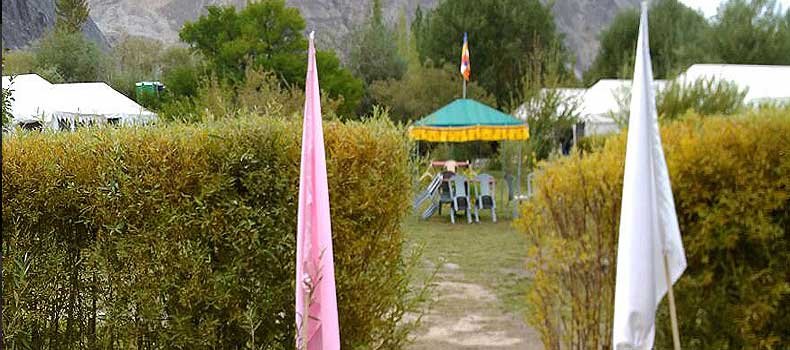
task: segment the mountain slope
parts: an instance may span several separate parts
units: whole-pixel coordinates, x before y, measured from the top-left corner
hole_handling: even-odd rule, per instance
[[[54,26],[56,18],[54,0],[2,0],[2,43],[4,48],[16,49],[26,47],[42,36]],[[82,30],[90,40],[96,43],[103,49],[109,49],[109,44],[99,28],[90,17]]]
[[[119,39],[124,33],[157,39],[168,43],[178,42],[178,31],[186,21],[193,21],[205,12],[205,7],[212,5],[233,5],[239,7],[244,6],[248,0],[89,0],[92,16],[111,42]],[[555,0],[553,10],[558,29],[565,34],[565,43],[576,56],[576,71],[578,75],[591,64],[599,47],[598,35],[603,28],[608,25],[617,13],[624,8],[637,6],[640,0]],[[308,23],[308,29],[315,29],[320,41],[341,52],[341,57],[347,49],[347,35],[367,18],[370,10],[370,0],[286,0],[287,5],[299,8]],[[403,9],[411,19],[418,5],[425,9],[433,8],[440,0],[383,0],[383,9],[386,18],[393,22]]]
[[[233,5],[242,8],[249,0],[89,0],[91,15],[83,30],[89,38],[104,48],[126,34],[152,38],[168,43],[178,43],[178,31],[186,21],[193,21],[205,12],[205,7],[212,5]],[[639,0],[554,0],[553,12],[558,29],[565,34],[565,44],[576,57],[575,73],[579,74],[591,64],[599,47],[598,35],[621,9],[638,6]],[[299,8],[308,23],[308,29],[316,30],[320,43],[339,51],[342,57],[348,49],[348,35],[366,19],[370,10],[370,0],[286,0],[287,5]],[[2,0],[2,39],[4,47],[14,49],[28,46],[53,26],[55,21],[54,0]],[[403,10],[411,19],[417,6],[427,9],[433,8],[441,0],[383,0],[384,16],[393,22]]]
[[[565,44],[576,56],[576,72],[578,76],[591,65],[599,48],[599,34],[614,18],[618,12],[626,8],[637,7],[642,0],[555,0],[553,10],[558,29],[565,34]]]

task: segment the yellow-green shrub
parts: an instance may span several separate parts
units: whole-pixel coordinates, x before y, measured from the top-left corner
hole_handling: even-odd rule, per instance
[[[172,124],[159,128],[87,129],[73,133],[27,133],[3,141],[3,318],[6,346],[45,348],[227,349],[294,349],[294,268],[301,123],[274,118],[250,117],[195,125]],[[402,132],[382,118],[362,123],[325,123],[342,348],[346,349],[400,349],[410,326],[399,321],[410,303],[407,268],[402,256],[403,240],[399,224],[407,206],[409,180],[406,142]]]
[[[690,118],[662,126],[662,137],[689,267],[675,287],[683,349],[780,348],[790,343],[790,264],[790,114],[785,110],[767,110],[743,116],[722,118]],[[535,271],[534,283],[528,295],[532,308],[527,320],[540,331],[546,349],[610,349],[616,252],[626,137],[624,133],[607,140],[602,150],[564,158],[543,165],[537,178],[538,195],[523,207],[523,218],[517,223],[529,240],[529,268]],[[670,348],[668,312],[663,304],[659,309],[657,348]]]

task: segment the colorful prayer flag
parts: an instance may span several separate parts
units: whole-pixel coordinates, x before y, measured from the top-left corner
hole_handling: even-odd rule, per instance
[[[462,50],[460,72],[466,81],[468,81],[470,76],[471,70],[470,62],[468,45],[467,38],[467,33],[464,33],[464,40]]]

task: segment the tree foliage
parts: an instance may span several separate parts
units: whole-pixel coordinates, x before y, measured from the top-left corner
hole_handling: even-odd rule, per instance
[[[784,17],[777,7],[775,0],[730,0],[721,9],[713,26],[713,34],[710,40],[714,43],[717,54],[723,62],[737,64],[767,64],[786,65],[790,64],[790,10],[785,10]]]
[[[654,75],[658,78],[665,78],[686,68],[691,64],[716,60],[712,53],[709,39],[711,27],[702,15],[676,0],[659,0],[652,3],[648,16],[649,36]],[[585,74],[585,81],[592,83],[601,78],[630,78],[632,74],[634,55],[635,54],[640,15],[638,9],[627,9],[617,15],[611,24],[601,34],[599,51],[591,67]]]
[[[462,97],[462,76],[456,73],[455,65],[448,65],[444,68],[424,67],[419,66],[410,68],[404,77],[400,80],[381,80],[373,82],[370,89],[374,101],[390,108],[390,117],[395,121],[404,123],[422,118],[454,100]],[[467,86],[468,97],[492,106],[496,101],[484,88],[474,81]]]
[[[296,8],[286,7],[284,0],[267,1],[250,3],[242,10],[237,12],[234,6],[221,7],[209,6],[206,14],[194,22],[186,23],[180,33],[180,38],[204,57],[209,70],[223,79],[242,81],[248,66],[259,67],[275,73],[284,84],[304,86],[306,72],[307,41],[304,35],[305,22]],[[349,113],[354,110],[360,99],[363,91],[362,82],[354,78],[349,71],[343,68],[334,53],[329,51],[319,51],[317,55],[317,63],[321,80],[321,87],[333,97],[342,97],[344,100],[343,113]]]
[[[106,80],[110,60],[106,54],[94,43],[86,39],[81,32],[54,31],[47,34],[33,49],[35,56],[37,69],[42,70],[52,69],[66,82],[80,82]]]
[[[430,59],[440,65],[447,63],[454,65],[460,64],[460,52],[464,33],[468,32],[468,38],[473,79],[495,96],[497,103],[500,107],[512,106],[513,100],[519,103],[523,77],[529,55],[537,48],[546,48],[561,42],[561,36],[557,31],[550,7],[537,0],[444,0],[434,10],[424,15],[416,16],[414,27],[417,37],[418,50],[422,61]]]
[[[524,104],[520,106],[516,112],[525,118],[529,126],[530,137],[526,143],[527,166],[532,167],[538,162],[548,158],[554,152],[558,150],[565,152],[569,150],[573,140],[573,129],[578,122],[581,112],[581,97],[573,93],[566,93],[557,88],[562,87],[575,86],[575,80],[564,75],[564,54],[561,47],[555,44],[547,48],[537,48],[530,54],[522,80]]]
[[[56,30],[72,33],[76,33],[80,32],[87,21],[89,17],[89,9],[87,0],[59,0],[56,4]]]
[[[394,31],[384,23],[380,0],[374,0],[371,19],[353,36],[350,57],[351,66],[355,74],[368,84],[378,80],[400,79],[406,71],[406,62],[401,56]]]
[[[652,4],[649,14],[650,44],[654,74],[658,78],[670,78],[692,64],[718,62],[733,64],[790,64],[790,11],[781,12],[774,0],[731,0],[721,6],[718,15],[710,21],[676,0],[659,0]],[[618,14],[610,25],[601,34],[599,51],[593,64],[585,74],[585,81],[591,83],[601,78],[631,78],[639,24],[639,12],[635,9],[628,9]]]
[[[13,87],[14,75],[9,77],[8,85],[2,86],[2,91],[0,103],[0,119],[4,128],[13,117],[11,110],[11,104],[14,100],[13,95]],[[1,57],[4,64],[5,59],[5,56]]]

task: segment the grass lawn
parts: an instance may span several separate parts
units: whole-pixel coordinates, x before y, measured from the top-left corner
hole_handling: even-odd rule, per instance
[[[497,224],[491,221],[490,211],[481,212],[481,223],[468,224],[465,217],[458,216],[455,224],[450,223],[447,209],[440,218],[437,214],[428,220],[422,220],[410,215],[402,225],[410,246],[423,246],[421,276],[416,280],[421,281],[436,270],[437,275],[434,281],[436,289],[431,311],[425,319],[423,332],[418,336],[414,349],[489,348],[538,349],[542,348],[533,331],[524,324],[524,316],[528,309],[525,295],[530,279],[524,263],[526,252],[524,235],[513,228],[511,220],[505,212],[504,205],[500,205]],[[481,334],[489,334],[488,338],[479,338]]]

